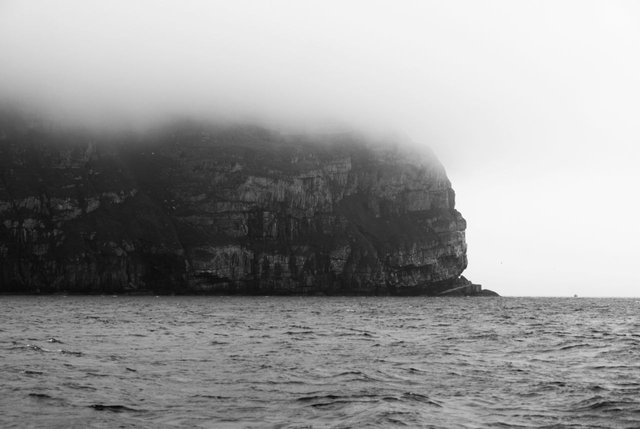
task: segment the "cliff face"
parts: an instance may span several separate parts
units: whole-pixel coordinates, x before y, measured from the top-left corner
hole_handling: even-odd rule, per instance
[[[459,277],[466,266],[465,221],[454,208],[454,193],[441,165],[431,156],[418,157],[387,145],[375,146],[353,136],[291,137],[245,126],[211,129],[195,126],[176,127],[141,136],[101,137],[97,134],[46,131],[43,127],[4,121],[0,126],[0,292],[117,292],[143,290],[166,292],[337,294],[435,294],[467,282]]]

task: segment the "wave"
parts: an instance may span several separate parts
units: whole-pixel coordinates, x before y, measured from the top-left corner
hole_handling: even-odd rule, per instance
[[[93,404],[88,406],[98,411],[106,411],[118,413],[125,412],[145,412],[146,410],[132,408],[127,406],[118,404],[114,405],[98,404]]]

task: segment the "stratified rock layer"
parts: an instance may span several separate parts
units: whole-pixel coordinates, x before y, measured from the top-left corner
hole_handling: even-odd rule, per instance
[[[430,154],[418,156],[387,144],[374,144],[352,135],[286,136],[251,127],[205,127],[193,125],[177,126],[141,136],[102,137],[91,133],[53,131],[16,120],[0,122],[0,279],[2,292],[130,292],[137,291],[275,294],[435,294],[469,282],[459,277],[466,266],[465,221],[455,209],[454,193],[442,165]]]

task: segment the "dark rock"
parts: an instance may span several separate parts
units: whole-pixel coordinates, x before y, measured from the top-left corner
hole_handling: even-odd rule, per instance
[[[143,135],[100,135],[96,133],[47,130],[4,118],[0,148],[0,292],[87,293],[356,294],[438,294],[471,283],[459,277],[467,265],[464,218],[455,209],[454,192],[442,166],[431,153],[418,155],[388,144],[373,143],[354,135],[286,136],[254,127],[207,127],[191,124],[162,129]]]
[[[498,297],[501,296],[497,293],[491,290],[487,289],[482,289],[478,295],[478,296],[491,297]]]

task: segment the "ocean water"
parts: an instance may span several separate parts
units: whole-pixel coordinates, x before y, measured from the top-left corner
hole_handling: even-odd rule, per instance
[[[640,299],[357,297],[250,297],[4,296],[0,298],[0,427],[113,427],[294,428],[427,427],[460,428],[513,427],[640,428]]]

